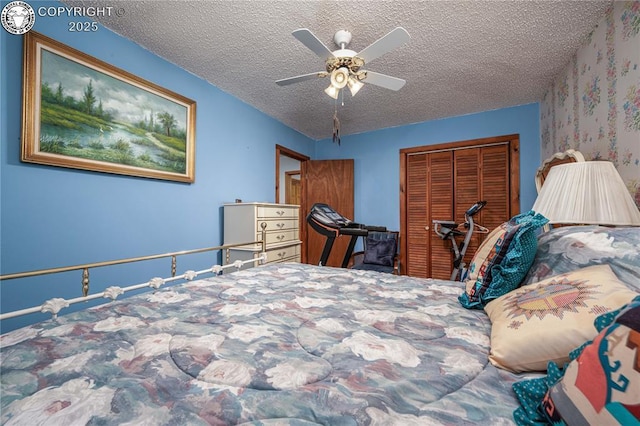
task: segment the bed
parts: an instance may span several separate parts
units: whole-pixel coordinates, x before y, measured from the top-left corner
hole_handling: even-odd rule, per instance
[[[423,279],[366,270],[334,268],[294,263],[266,263],[264,257],[176,275],[176,256],[239,246],[201,249],[164,255],[172,257],[171,278],[157,278],[124,288],[110,286],[102,293],[89,294],[89,264],[71,268],[83,271],[81,298],[48,300],[43,305],[14,313],[51,312],[52,319],[0,335],[0,422],[7,425],[61,424],[120,425],[490,425],[562,423],[568,412],[578,424],[587,424],[583,411],[597,424],[636,423],[640,417],[640,370],[636,345],[618,345],[592,358],[606,363],[592,368],[586,388],[596,396],[578,392],[578,400],[599,400],[598,410],[574,404],[569,379],[583,375],[589,349],[609,340],[601,335],[610,331],[614,343],[623,341],[621,327],[613,328],[612,321],[640,335],[640,227],[569,226],[548,230],[545,218],[531,211],[518,215],[489,233],[472,258],[466,282]],[[584,160],[578,152],[556,154],[542,165],[535,178],[538,188],[553,165]],[[112,302],[58,317],[57,313],[67,305],[107,296]],[[122,299],[121,293],[147,287],[150,291]],[[555,413],[553,419],[539,417],[541,409]],[[622,346],[627,358],[615,359]],[[127,260],[140,261],[157,257],[149,256]],[[15,314],[0,313],[0,321]],[[243,269],[251,261],[260,266]],[[637,312],[632,322],[628,311]]]
[[[292,263],[276,263],[190,281],[126,298],[12,331],[1,336],[1,420],[3,424],[34,425],[38,424],[289,425],[419,425],[513,424],[513,412],[521,405],[511,385],[544,372],[511,372],[490,362],[492,323],[484,309],[466,309],[457,299],[467,291],[463,283]],[[537,254],[522,283],[533,283],[555,275],[600,264],[608,266],[632,293],[640,289],[640,228],[605,228],[595,226],[557,228],[538,237]]]

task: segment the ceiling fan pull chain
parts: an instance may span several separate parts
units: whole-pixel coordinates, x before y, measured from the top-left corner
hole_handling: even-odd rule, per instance
[[[339,146],[341,141],[340,138],[339,131],[340,133],[340,123],[337,114],[337,98],[334,103],[334,107],[333,128],[333,142],[338,144]]]

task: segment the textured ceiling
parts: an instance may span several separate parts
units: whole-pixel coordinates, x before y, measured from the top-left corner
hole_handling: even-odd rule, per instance
[[[275,84],[275,80],[324,70],[323,61],[290,34],[298,28],[308,28],[331,50],[338,49],[333,42],[334,32],[343,29],[350,31],[353,37],[349,48],[358,52],[399,25],[412,36],[409,42],[366,65],[365,69],[405,79],[406,85],[396,92],[368,84],[353,98],[346,90],[343,103],[337,105],[342,135],[357,133],[540,101],[544,92],[566,65],[604,14],[611,1],[322,1],[283,0],[279,1],[167,1],[63,0],[66,5],[122,7],[124,16],[98,17],[98,21],[110,29],[211,83],[290,127],[315,140],[331,137],[335,101],[322,92],[329,84],[328,77],[282,87]]]

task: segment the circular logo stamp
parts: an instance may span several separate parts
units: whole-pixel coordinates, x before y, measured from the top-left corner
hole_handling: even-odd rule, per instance
[[[35,13],[32,7],[28,3],[21,1],[12,1],[5,6],[2,10],[0,19],[3,27],[7,32],[18,35],[28,32],[33,26],[35,22]]]

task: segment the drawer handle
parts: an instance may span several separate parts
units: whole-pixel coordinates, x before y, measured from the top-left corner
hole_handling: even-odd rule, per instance
[[[279,234],[276,238],[280,241],[286,238],[286,236],[282,234],[280,236]]]
[[[287,225],[284,223],[279,223],[275,225],[280,229],[284,228]]]
[[[285,214],[285,211],[279,210],[281,211],[277,211],[277,213],[280,217],[281,216]]]
[[[287,252],[280,252],[277,254],[279,258],[281,258],[285,257],[286,253]]]

